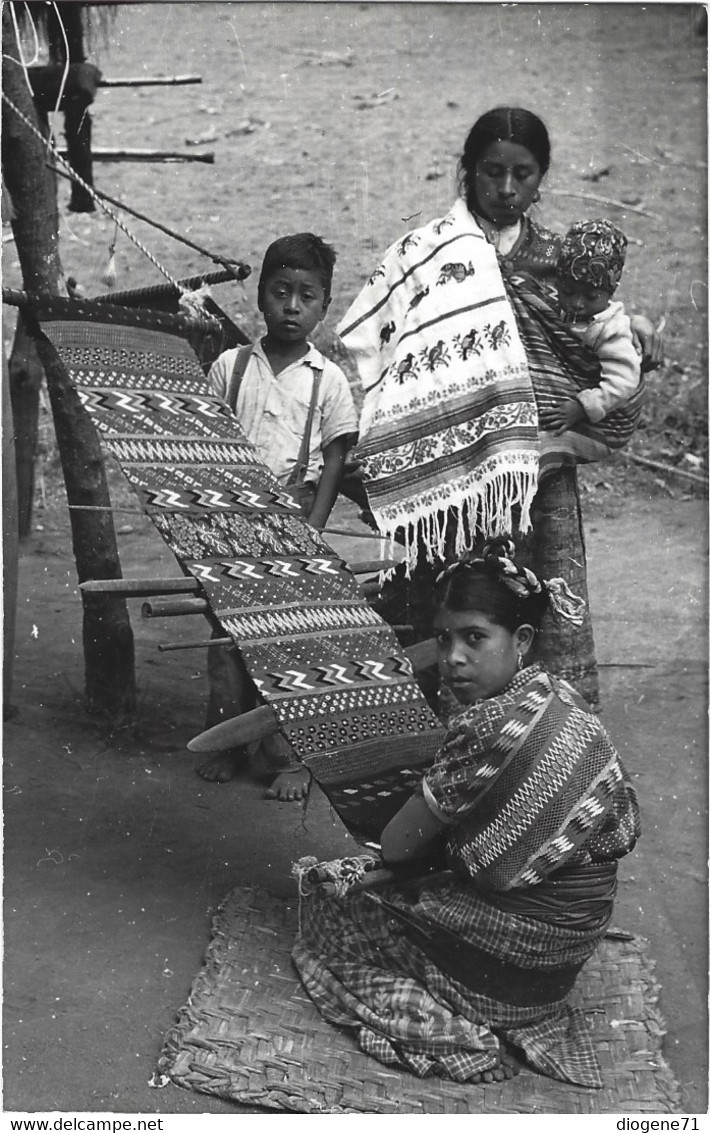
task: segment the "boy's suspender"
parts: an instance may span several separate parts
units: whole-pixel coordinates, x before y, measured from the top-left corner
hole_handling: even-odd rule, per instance
[[[304,434],[295,466],[287,481],[288,484],[302,483],[308,468],[312,430],[316,410],[321,378],[321,371],[315,370],[313,376],[313,387]]]
[[[313,377],[313,387],[304,434],[295,466],[288,480],[289,484],[299,483],[303,481],[308,465],[313,424],[316,410],[321,379],[321,371],[315,369]],[[240,386],[254,348],[254,343],[238,347],[237,352],[227,388],[225,400],[235,414]]]
[[[236,412],[237,400],[241,382],[250,359],[254,348],[253,344],[248,344],[237,348],[237,352],[233,368],[228,383],[225,400],[235,414]]]

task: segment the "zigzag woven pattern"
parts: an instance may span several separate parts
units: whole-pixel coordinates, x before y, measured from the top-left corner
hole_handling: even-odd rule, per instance
[[[96,426],[106,450],[118,459],[139,500],[182,566],[198,579],[221,626],[234,640],[261,695],[273,709],[298,758],[307,765],[351,830],[359,836],[376,836],[432,760],[443,732],[414,681],[411,667],[392,632],[362,598],[356,579],[320,535],[302,520],[298,507],[263,465],[228,408],[208,392],[207,381],[186,338],[187,326],[175,316],[52,298],[36,302],[35,312]]]

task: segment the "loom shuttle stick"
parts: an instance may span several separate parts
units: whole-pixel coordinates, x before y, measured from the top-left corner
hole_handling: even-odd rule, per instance
[[[188,742],[187,747],[191,752],[202,753],[226,750],[263,739],[279,730],[278,721],[272,709],[266,704],[255,709],[225,721],[201,733]],[[427,668],[436,657],[436,644],[432,638],[404,649],[405,654],[409,657],[415,672],[420,668]],[[214,639],[201,644],[210,645],[225,643],[231,639]]]
[[[264,705],[214,726],[190,740],[187,745],[188,750],[200,753],[226,750],[260,740],[277,732],[279,728],[277,719],[272,709],[268,705]]]
[[[158,598],[144,603],[141,610],[143,618],[148,618],[170,616],[182,616],[196,614],[210,614],[210,607],[208,602],[205,598],[193,597],[164,599]]]
[[[90,580],[80,584],[80,590],[85,593],[117,594],[127,597],[151,597],[177,593],[197,593],[201,587],[196,578],[188,576],[169,578],[155,578],[133,579],[120,578],[114,579]]]

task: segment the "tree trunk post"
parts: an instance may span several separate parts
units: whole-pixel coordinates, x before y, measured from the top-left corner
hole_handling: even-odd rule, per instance
[[[8,377],[11,418],[14,424],[14,444],[18,531],[20,538],[26,538],[31,533],[35,482],[35,469],[38,441],[39,395],[43,373],[34,342],[28,333],[23,315],[20,310],[17,320],[14,339],[9,361],[9,373]]]
[[[73,547],[79,581],[122,575],[110,507],[110,499],[98,436],[47,339],[40,335],[37,340],[39,358],[44,366],[69,504],[85,504],[106,510],[70,512]],[[2,152],[3,180],[15,207],[12,225],[26,291],[58,295],[61,270],[58,246],[57,200],[53,177],[46,167],[46,151],[41,138],[30,131],[9,106],[2,105]],[[83,633],[87,706],[92,713],[104,715],[113,726],[127,724],[134,720],[136,700],[132,632],[125,600],[111,595],[83,596]],[[8,3],[2,9],[3,65],[3,89],[9,100],[41,131],[36,111],[20,67],[8,61],[18,55]],[[34,334],[31,316],[26,317],[27,329]]]
[[[15,471],[15,455],[10,400],[10,384],[8,363],[3,351],[2,390],[2,516],[3,580],[3,711],[6,718],[11,712],[10,706],[14,657],[18,571],[18,540],[17,487]]]

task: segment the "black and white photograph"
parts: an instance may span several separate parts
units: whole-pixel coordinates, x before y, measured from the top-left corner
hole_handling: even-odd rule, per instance
[[[328,0],[8,1],[2,5],[3,591],[3,1129],[184,1131],[277,1115],[458,1117],[560,1128],[574,1118],[620,1133],[702,1129],[708,1110],[708,670],[707,5],[692,3],[521,3]]]

